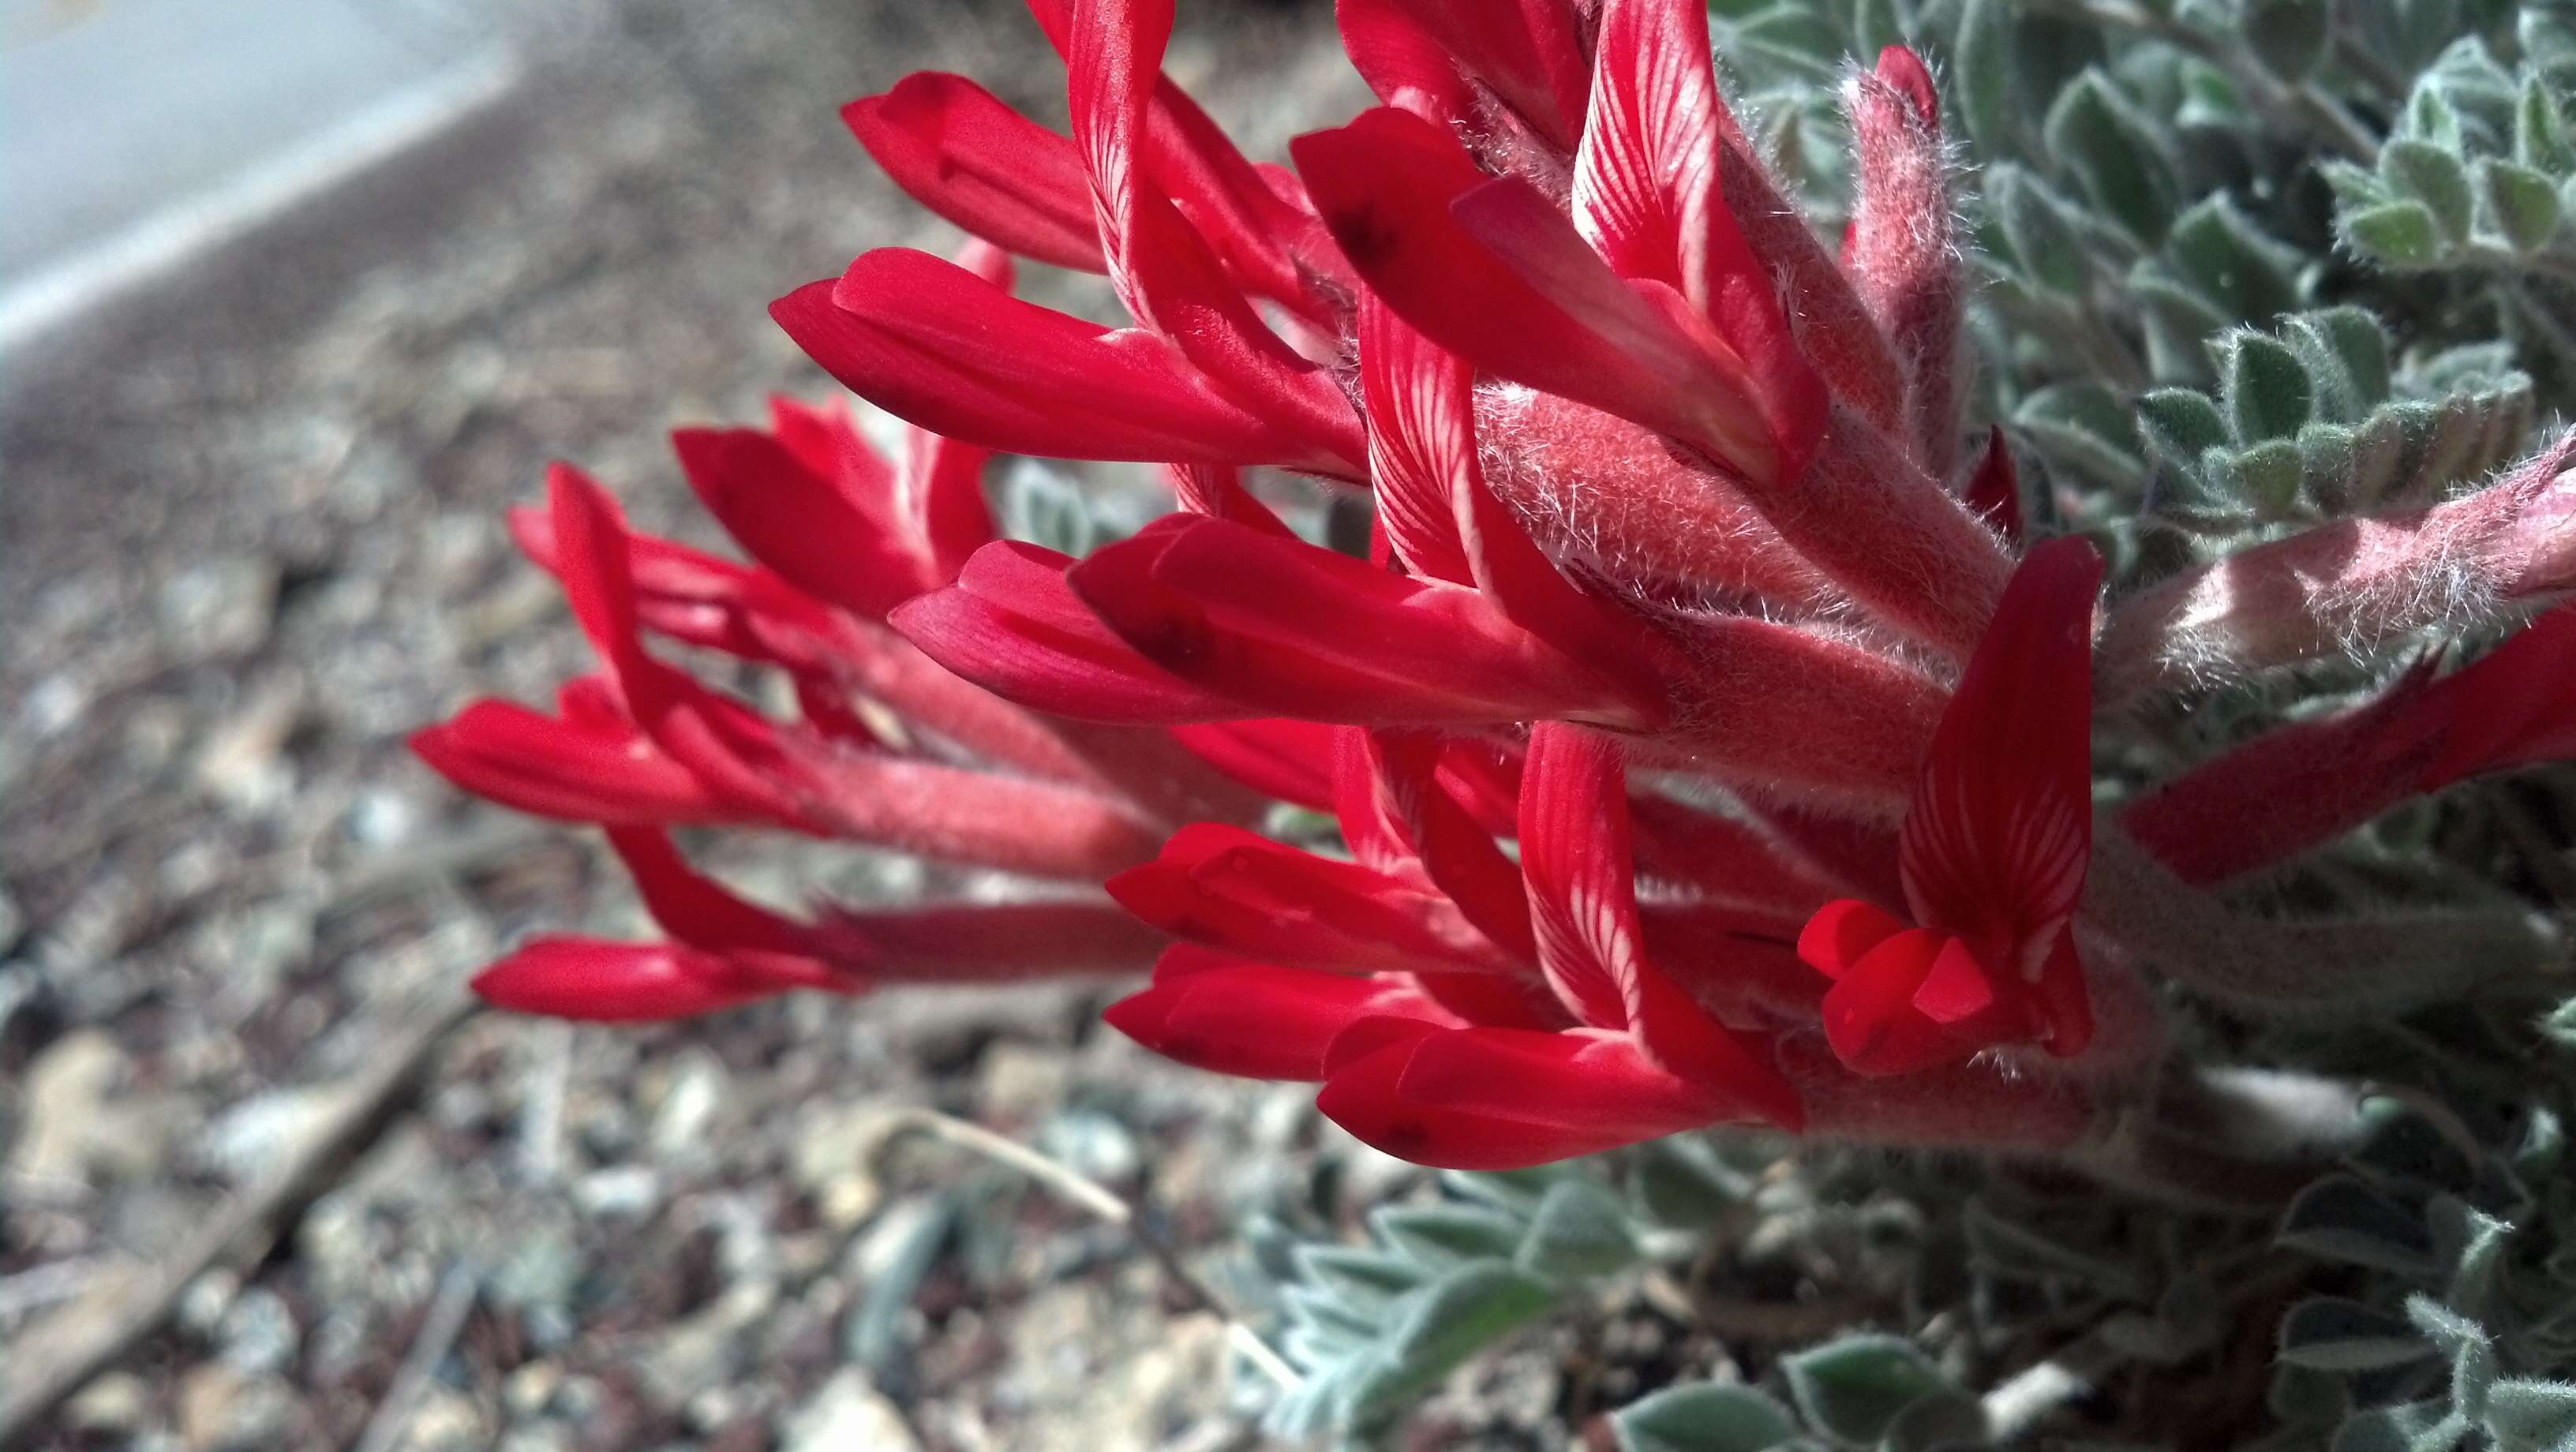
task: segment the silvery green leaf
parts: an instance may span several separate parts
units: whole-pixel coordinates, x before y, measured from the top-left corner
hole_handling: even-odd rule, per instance
[[[2275,73],[2288,78],[2302,78],[2315,68],[2324,55],[2333,22],[2332,5],[2326,0],[2244,0],[2240,19],[2248,43],[2258,58]]]
[[[2412,93],[2398,123],[2397,136],[2426,144],[2446,152],[2457,152],[2463,141],[2460,117],[2457,109],[2428,74]]]
[[[2298,251],[2269,237],[2222,193],[2203,200],[2175,219],[2166,241],[2165,254],[2179,273],[2235,321],[2262,322],[2297,307],[2301,300],[2298,273],[2303,259]]]
[[[1811,1425],[1844,1443],[1873,1444],[1883,1437],[1905,1409],[1924,1398],[1955,1390],[1929,1357],[1910,1341],[1882,1334],[1856,1334],[1787,1356],[1780,1364],[1797,1407]]]
[[[1757,1186],[1753,1177],[1728,1164],[1705,1138],[1681,1135],[1640,1145],[1632,1162],[1632,1188],[1645,1215],[1663,1226],[1703,1228],[1750,1198]]]
[[[2177,188],[2166,146],[2147,117],[2121,94],[2104,71],[2091,70],[2061,91],[2044,121],[2043,134],[2051,154],[2076,176],[2096,209],[2119,222],[2138,242],[2151,244],[2160,239],[2177,206]]]
[[[1004,483],[1001,515],[1008,536],[1074,556],[1082,556],[1100,542],[1081,488],[1065,475],[1033,460],[1018,461]]]
[[[2563,101],[2538,74],[2526,76],[2517,99],[2514,124],[2513,152],[2516,162],[2561,179],[2576,172],[2576,139],[2572,139]]]
[[[1551,1306],[1555,1294],[1544,1281],[1506,1265],[1479,1261],[1457,1267],[1411,1297],[1368,1367],[1353,1384],[1347,1418],[1355,1425],[1371,1425],[1425,1393],[1471,1357]]]
[[[1984,154],[1993,155],[2001,152],[2012,129],[2015,112],[2012,66],[2015,22],[2020,8],[2011,0],[1965,0],[1951,51],[1953,85],[1966,131]]]
[[[1665,1389],[1636,1401],[1613,1415],[1611,1424],[1621,1452],[1764,1452],[1790,1443],[1797,1432],[1788,1410],[1765,1394],[1745,1386],[1699,1384]]]
[[[2144,465],[2129,412],[2115,393],[2098,383],[2074,382],[2047,387],[2025,399],[2014,415],[2013,424],[2057,469],[2072,471],[2098,487],[2134,491],[2143,481]]]
[[[2159,389],[2143,395],[2136,402],[2138,429],[2149,448],[2166,461],[2187,469],[2194,468],[2205,451],[2232,443],[2225,419],[2216,403],[2198,391],[2186,389]]]
[[[2066,206],[2031,171],[2010,163],[1997,163],[1986,176],[1985,196],[1994,220],[2022,273],[2053,292],[2078,298],[2086,293],[2091,277],[2085,248],[2066,214]]]
[[[1634,1262],[1641,1253],[1621,1200],[1606,1187],[1587,1180],[1564,1180],[1551,1187],[1538,1207],[1515,1258],[1521,1269],[1558,1282],[1610,1274]]]
[[[2302,475],[2301,496],[2306,506],[2328,515],[2341,515],[2352,508],[2352,483],[2357,461],[2357,433],[2349,427],[2323,423],[2311,423],[2302,428],[2296,441]]]
[[[1328,1355],[1367,1345],[1382,1331],[1384,1305],[1366,1306],[1355,1304],[1324,1287],[1309,1284],[1289,1286],[1280,1292],[1282,1304],[1294,1325],[1312,1331],[1318,1349]]]
[[[1562,1165],[1547,1165],[1511,1171],[1442,1171],[1441,1182],[1464,1197],[1517,1217],[1525,1217],[1534,1211],[1550,1188],[1567,1178],[1567,1171]]]
[[[2424,205],[2443,237],[2455,242],[2467,240],[2473,213],[2474,198],[2468,175],[2459,154],[2435,142],[2400,137],[2383,145],[2379,163],[2381,175],[2395,193]]]
[[[2231,336],[2215,350],[2219,369],[2221,405],[2236,440],[2242,444],[2291,439],[2311,419],[2315,393],[2296,351],[2277,339],[2259,333],[2243,332]]]
[[[2431,1236],[2419,1215],[2357,1177],[2341,1175],[2318,1181],[2299,1194],[2288,1209],[2277,1243],[2307,1254],[2411,1276],[2429,1276],[2438,1268]]]
[[[2388,397],[2391,381],[2387,337],[2374,317],[2356,307],[2339,307],[2300,314],[2285,321],[2280,334],[2299,356],[2315,390],[2314,412],[2319,419],[2337,423],[2357,423]]]
[[[1509,1260],[1519,1244],[1522,1227],[1517,1219],[1488,1209],[1454,1204],[1381,1207],[1369,1217],[1372,1230],[1392,1250],[1427,1267],[1442,1271],[1475,1260]]]
[[[1990,1444],[1989,1423],[1979,1398],[1954,1388],[1917,1399],[1898,1414],[1881,1439],[1882,1452],[1958,1452],[1962,1449],[1984,1447]]]
[[[2526,63],[2563,95],[2576,90],[2576,26],[2563,10],[2548,5],[2532,4],[2517,11],[2517,38]]]
[[[2531,1106],[2517,1146],[2513,1153],[2513,1168],[2527,1180],[2537,1180],[2554,1172],[2563,1161],[2567,1143],[2565,1128],[2560,1116],[2548,1106]]]
[[[2341,208],[2355,210],[2384,205],[2394,199],[2376,171],[2339,159],[2326,159],[2317,164],[2318,173],[2328,184]]]
[[[2394,0],[2393,7],[2398,23],[2397,54],[2386,58],[2405,70],[2421,69],[2462,31],[2461,0]]]
[[[2237,451],[2229,461],[2238,499],[2259,519],[2276,520],[2291,516],[2307,482],[2307,461],[2296,439],[2269,439]]]
[[[1829,86],[1847,58],[1848,40],[1819,14],[1796,4],[1777,4],[1735,25],[1733,52],[1748,51],[1819,86]]]
[[[2490,1339],[2484,1327],[2475,1320],[2429,1296],[2418,1294],[2407,1296],[2405,1307],[2406,1319],[2432,1344],[2445,1351],[2456,1352],[2464,1347],[2486,1345]]]
[[[2495,1440],[2498,1452],[2560,1452],[2576,1443],[2576,1382],[2523,1378],[2501,1378],[2489,1386],[2483,1416],[2483,1429]]]
[[[2180,73],[2182,100],[2174,112],[2175,124],[2187,130],[2202,130],[2232,133],[2244,131],[2255,122],[2255,113],[2247,106],[2236,77],[2195,57],[2184,58]]]
[[[1904,0],[1853,0],[1853,14],[1850,26],[1850,55],[1872,63],[1885,47],[1908,44],[1912,41]]]
[[[2477,177],[2488,215],[2500,235],[2518,251],[2531,252],[2546,246],[2559,229],[2561,215],[2556,186],[2544,173],[2516,163],[2490,158],[2478,162]]]
[[[2344,1298],[2318,1296],[2299,1302],[2282,1318],[2277,1353],[2280,1361],[2317,1370],[2343,1372],[2370,1371],[2430,1358],[2436,1351],[2406,1319]]]
[[[1420,1286],[1429,1274],[1419,1261],[1357,1247],[1312,1244],[1298,1247],[1293,1256],[1298,1273],[1306,1281],[1327,1290],[1354,1306],[1383,1306]]]
[[[2439,262],[2443,251],[2441,227],[2431,209],[2411,199],[2341,213],[2337,222],[2348,244],[2367,258],[2396,268],[2419,268],[2432,266]]]

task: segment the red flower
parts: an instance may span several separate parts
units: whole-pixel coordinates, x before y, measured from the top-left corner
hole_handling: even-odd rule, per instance
[[[1839,1059],[1863,1074],[1906,1073],[1965,1056],[1990,1045],[2036,1040],[2061,1057],[2081,1051],[2091,1037],[2091,1019],[2071,925],[2083,889],[2091,848],[2091,623],[2104,564],[2089,544],[2066,538],[2040,544],[2024,559],[1942,718],[1899,836],[1899,868],[1915,927],[1860,899],[1840,899],[1821,908],[1800,937],[1799,954],[1836,983],[1821,1004],[1826,1032]]]
[[[560,580],[605,669],[565,688],[560,717],[485,701],[417,737],[420,755],[463,785],[522,809],[609,827],[667,941],[537,940],[479,980],[495,1002],[586,1017],[670,1017],[791,989],[1156,965],[1109,1021],[1172,1058],[1227,1073],[1318,1082],[1324,1112],[1382,1149],[1441,1166],[1518,1166],[1714,1123],[1750,1121],[1913,1143],[2063,1143],[2161,1044],[2139,967],[2265,935],[2192,887],[2282,861],[2402,797],[2576,748],[2563,613],[2447,678],[2423,666],[2362,711],[2282,728],[2146,791],[2093,839],[2095,552],[2026,518],[2008,440],[1969,428],[1958,259],[1936,86],[1918,57],[1894,47],[1846,85],[1858,191],[1839,255],[1812,232],[1719,96],[1701,0],[1339,0],[1343,42],[1383,105],[1290,144],[1295,170],[1248,160],[1160,70],[1172,0],[1030,0],[1067,70],[1070,135],[1046,129],[959,76],[917,74],[844,110],[851,131],[908,194],[979,237],[956,262],[884,248],[775,302],[774,317],[828,372],[911,429],[888,460],[841,414],[779,404],[767,429],[683,431],[681,467],[748,563],[631,532],[603,490],[565,468],[513,532]],[[2426,625],[2426,600],[2535,598],[2571,583],[2569,443],[2482,495],[2273,542],[2115,600],[2100,641],[2105,703],[2206,670],[2253,670]],[[792,919],[737,899],[681,863],[660,828],[766,827],[1085,884],[986,903]],[[989,451],[1154,464],[1175,510],[1083,560],[995,536],[980,477]],[[1130,322],[1112,327],[1015,299],[1003,250],[1104,275]],[[793,710],[759,711],[657,655],[650,638],[721,652],[776,678]],[[1366,557],[1310,542],[1312,489],[1364,493],[1375,517]],[[1344,853],[1265,836],[1272,801],[1333,814]]]

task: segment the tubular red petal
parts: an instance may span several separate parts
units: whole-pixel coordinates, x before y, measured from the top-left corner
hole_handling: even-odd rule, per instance
[[[866,948],[870,977],[878,982],[1001,983],[1082,974],[1133,973],[1169,941],[1105,899],[935,905],[876,912],[830,911],[820,922],[835,936],[850,936]]]
[[[775,437],[755,430],[682,429],[671,436],[685,476],[709,512],[756,559],[801,591],[867,618],[878,618],[912,595],[941,583],[890,540],[877,522],[851,505],[831,483],[807,470]]]
[[[1137,808],[1081,788],[866,752],[842,751],[791,762],[787,778],[803,817],[831,835],[890,846],[931,858],[1053,877],[1092,881],[1151,857],[1156,831]]]
[[[1259,715],[1260,711],[1173,675],[1126,643],[1075,597],[1064,576],[1071,559],[1036,546],[1006,541],[987,546],[972,557],[953,587],[916,597],[892,613],[888,623],[942,667],[998,695],[1033,709],[1093,721],[1137,723],[1224,721]]]
[[[826,370],[869,401],[927,430],[997,450],[1059,457],[1217,463],[1263,462],[1333,474],[1345,467],[1219,394],[1170,342],[1137,330],[1112,331],[1014,299],[966,270],[910,249],[890,248],[862,254],[840,280],[803,286],[771,305],[778,323]]]
[[[2091,844],[2091,628],[2103,563],[2091,544],[2070,536],[2036,545],[2017,570],[1940,723],[1900,835],[1900,869],[1917,921],[1961,934],[1990,965],[2023,979],[2035,977],[2081,895]]]
[[[1176,503],[1186,512],[1231,520],[1268,533],[1285,537],[1295,534],[1275,513],[1243,486],[1238,469],[1222,466],[1176,464],[1167,466],[1165,473],[1173,489]]]
[[[1167,77],[1154,81],[1140,161],[1158,191],[1174,200],[1196,230],[1209,240],[1226,267],[1248,289],[1319,323],[1333,313],[1310,277],[1346,284],[1348,274],[1312,219],[1274,189],[1204,112]],[[1029,8],[1070,70],[1080,36],[1072,0],[1029,0]],[[1115,8],[1093,22],[1127,27],[1134,21]]]
[[[1517,866],[1439,781],[1440,737],[1430,731],[1355,731],[1355,761],[1360,777],[1407,854],[1479,931],[1517,963],[1536,963],[1539,947],[1530,935],[1530,905]]]
[[[1410,90],[1442,112],[1435,119],[1453,122],[1476,121],[1478,85],[1500,100],[1541,140],[1558,152],[1571,152],[1585,125],[1589,72],[1576,13],[1562,0],[1340,0],[1336,13],[1347,52],[1381,99],[1393,105]]]
[[[1028,119],[969,79],[945,73],[919,72],[906,76],[885,94],[853,101],[840,113],[856,137],[897,185],[928,209],[967,231],[1021,255],[1083,271],[1105,272],[1088,182],[1072,141]]]
[[[1362,296],[1357,323],[1360,378],[1369,426],[1369,458],[1378,518],[1396,557],[1414,574],[1458,584],[1472,583],[1473,575],[1460,538],[1459,507],[1468,488],[1482,488],[1475,457],[1470,369],[1408,326],[1373,291]]]
[[[1855,963],[1907,928],[1900,920],[1871,904],[1855,899],[1842,899],[1826,904],[1809,919],[1797,942],[1798,957],[1828,978],[1838,981],[1846,977]]]
[[[2453,700],[2431,678],[2439,657],[2428,656],[2368,705],[2326,718],[2285,724],[2197,765],[2132,801],[2121,813],[2121,825],[2137,842],[2188,884],[2209,887],[2282,862],[2340,836],[2424,789],[2454,725]]]
[[[1402,321],[1372,293],[1363,297],[1359,319],[1360,379],[1371,422],[1370,455],[1380,503],[1378,518],[1398,556],[1417,574],[1475,586],[1516,622],[1571,654],[1613,670],[1625,667],[1630,691],[1648,697],[1684,667],[1663,659],[1662,645],[1634,621],[1614,613],[1567,581],[1486,484],[1478,456],[1471,369]]]
[[[1544,195],[1519,178],[1500,178],[1461,193],[1450,208],[1459,226],[1535,291],[1596,336],[1613,343],[1662,385],[1617,395],[1590,380],[1577,380],[1590,394],[1530,375],[1532,367],[1563,372],[1545,359],[1488,365],[1525,382],[1608,409],[1684,440],[1759,485],[1796,479],[1825,424],[1822,395],[1783,402],[1775,410],[1765,396],[1768,383],[1677,290],[1653,278],[1625,279],[1610,269]],[[1794,351],[1766,359],[1766,367],[1793,368]]]
[[[1398,980],[1344,976],[1221,957],[1184,945],[1167,951],[1150,988],[1109,1006],[1102,1015],[1110,1025],[1155,1052],[1194,1067],[1249,1078],[1319,1081],[1325,1077],[1325,1053],[1338,1035],[1362,1018],[1415,1011],[1427,1016],[1438,1013]]]
[[[1634,727],[1657,719],[1662,706],[1511,622],[1476,591],[1399,577],[1334,552],[1219,520],[1173,515],[1078,564],[1066,576],[1076,595],[1143,655],[1194,683],[1277,714],[1360,724],[1484,723],[1564,715]]]
[[[1409,1066],[1422,1045],[1447,1035],[1433,1033],[1410,1036],[1335,1068],[1316,1098],[1319,1110],[1362,1141],[1398,1158],[1434,1167],[1470,1170],[1497,1170],[1522,1168],[1600,1151],[1670,1130],[1633,1133],[1600,1125],[1565,1127],[1464,1110],[1409,1098],[1402,1088]]]
[[[1713,447],[1768,452],[1767,434],[1700,346],[1654,303],[1631,291],[1594,256],[1562,215],[1523,182],[1486,179],[1449,135],[1410,113],[1379,107],[1338,130],[1310,133],[1291,142],[1298,168],[1325,221],[1356,270],[1398,315],[1433,341],[1488,371]]]
[[[606,823],[710,823],[742,821],[744,817],[704,787],[690,771],[661,752],[631,724],[557,720],[511,702],[483,701],[470,704],[449,721],[413,734],[409,745],[424,762],[463,789],[521,811],[559,820]]]
[[[1965,1057],[1975,1047],[1949,1038],[1912,1006],[1912,999],[1930,975],[1943,948],[1956,941],[1947,935],[1916,927],[1891,936],[1853,962],[1824,998],[1820,1008],[1827,1038],[1836,1056],[1852,1071],[1867,1075],[1901,1074]]]
[[[1150,104],[1171,25],[1170,0],[1076,0],[1067,59],[1072,130],[1088,171],[1115,282],[1123,300],[1139,320],[1169,338],[1214,384],[1256,414],[1340,459],[1353,474],[1364,470],[1366,446],[1358,417],[1328,372],[1303,359],[1266,327],[1221,269],[1216,257],[1140,163]]]
[[[779,983],[719,957],[673,944],[628,943],[551,935],[532,940],[475,976],[471,987],[484,1000],[506,1010],[586,1021],[627,1022],[669,1020],[730,1008],[799,985]]]
[[[1858,162],[1856,199],[1846,262],[1861,295],[1894,343],[1906,370],[1909,431],[1921,462],[1935,477],[1948,477],[1956,461],[1960,433],[1959,408],[1971,362],[1960,347],[1965,288],[1957,254],[1935,89],[1920,60],[1901,46],[1884,50],[1875,73],[1852,76],[1845,90]]]
[[[1330,762],[1334,728],[1284,717],[1174,726],[1170,733],[1182,746],[1233,779],[1274,798],[1317,811],[1332,811],[1333,795]]]
[[[2561,606],[2528,624],[2484,656],[2433,686],[2449,721],[2440,758],[2431,768],[2421,788],[2430,791],[2474,775],[2576,757],[2576,606]]]
[[[1336,0],[1335,14],[1342,45],[1352,64],[1382,103],[1418,114],[1444,126],[1456,126],[1474,116],[1477,93],[1441,41],[1410,13],[1410,0]]]
[[[1606,736],[1543,721],[1533,726],[1520,801],[1521,862],[1541,966],[1561,999],[1580,1022],[1613,1031],[1630,1027],[1641,1001],[1640,975],[1649,971],[1636,912],[1622,756]]]
[[[1596,43],[1592,110],[1575,163],[1573,219],[1613,272],[1625,278],[1668,285],[1709,321],[1721,342],[1727,370],[1758,402],[1780,456],[1779,472],[1794,478],[1819,441],[1829,405],[1825,387],[1798,350],[1768,268],[1749,244],[1723,199],[1718,158],[1722,108],[1713,74],[1706,8],[1690,0],[1606,0]]]
[[[1398,972],[1420,967],[1506,971],[1512,966],[1444,900],[1392,875],[1322,857],[1222,824],[1198,822],[1173,835],[1158,859],[1108,880],[1110,895],[1144,921],[1175,936],[1270,962],[1338,972]]]
[[[677,942],[705,951],[771,953],[818,958],[823,956],[814,934],[800,925],[741,898],[689,867],[666,833],[656,828],[609,827],[608,841],[633,878],[645,906],[657,924]]]
[[[1776,1120],[1796,1115],[1794,1096],[1752,1050],[1677,987],[1649,956],[1635,897],[1624,763],[1618,745],[1605,736],[1556,722],[1539,722],[1532,728],[1520,807],[1521,861],[1540,961],[1550,983],[1578,1019],[1601,1029],[1628,1029],[1653,1062],[1703,1090],[1715,1090]]]

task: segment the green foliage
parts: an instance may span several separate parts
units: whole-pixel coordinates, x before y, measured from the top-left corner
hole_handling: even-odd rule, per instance
[[[1272,1424],[1286,1436],[1309,1436],[1321,1431],[1361,1437],[1383,1428],[1470,1358],[1552,1308],[1567,1288],[1628,1268],[1641,1257],[1640,1233],[1630,1201],[1578,1168],[1556,1168],[1531,1175],[1449,1175],[1450,1196],[1432,1203],[1383,1206],[1369,1216],[1370,1246],[1300,1243],[1289,1252],[1296,1280],[1281,1293],[1285,1354],[1307,1374],[1301,1387],[1274,1410]]]
[[[1672,1388],[1647,1396],[1614,1414],[1613,1421],[1621,1452],[1762,1452],[1789,1444],[1798,1430],[1788,1411],[1772,1398],[1756,1390],[1740,1386],[1700,1385]]]
[[[2210,342],[2217,382],[2212,390],[2157,389],[2136,399],[2137,431],[2154,474],[2143,515],[2158,526],[2227,543],[2266,526],[2303,526],[2359,510],[2426,502],[2458,483],[2480,477],[2519,454],[2532,423],[2535,396],[2528,376],[2498,365],[2493,352],[2443,354],[2403,371],[2394,370],[2386,337],[2378,322],[2357,308],[2343,307],[2292,315],[2271,332],[2233,331]],[[2032,440],[2058,469],[2083,469],[2053,450],[2054,440],[2039,435]],[[2098,413],[2112,416],[2107,398]]]
[[[1898,1337],[1859,1333],[1792,1355],[1783,1362],[1783,1373],[1798,1409],[1808,1423],[1840,1445],[1875,1446],[1918,1406],[1944,1403],[1956,1397],[1957,1389],[1920,1349]]]

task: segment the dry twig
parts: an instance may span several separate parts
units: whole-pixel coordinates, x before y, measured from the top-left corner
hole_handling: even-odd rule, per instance
[[[1285,1391],[1299,1386],[1301,1375],[1234,1313],[1225,1301],[1184,1264],[1174,1246],[1144,1223],[1132,1202],[1058,1161],[981,1126],[928,1109],[908,1108],[891,1112],[884,1126],[887,1138],[906,1130],[921,1131],[1021,1172],[1102,1221],[1126,1231],[1156,1264],[1166,1278],[1194,1307],[1226,1322],[1229,1338],[1243,1355]]]

